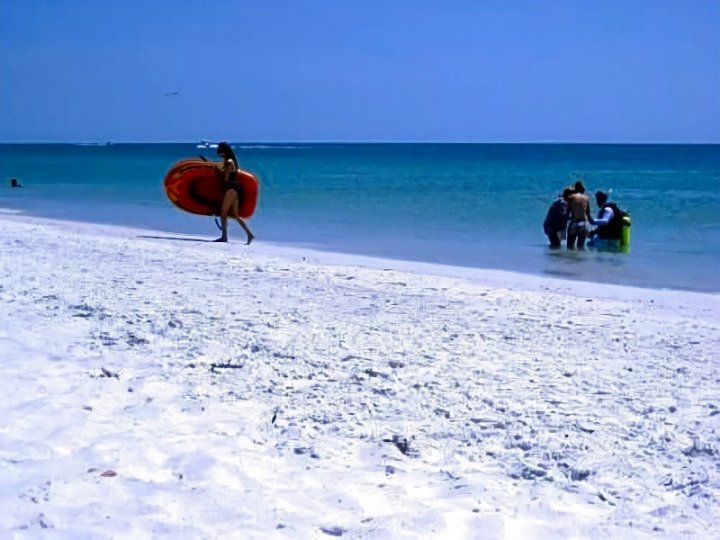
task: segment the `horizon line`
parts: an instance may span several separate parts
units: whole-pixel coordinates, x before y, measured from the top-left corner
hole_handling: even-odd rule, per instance
[[[319,145],[360,145],[365,144],[388,145],[522,145],[698,145],[707,146],[720,145],[720,140],[712,142],[707,141],[677,142],[668,141],[654,142],[640,141],[626,142],[604,141],[600,142],[576,141],[422,141],[418,140],[398,141],[370,140],[341,140],[337,141],[323,140],[277,141],[235,141],[229,140],[228,144],[259,145],[302,145],[306,144]],[[190,140],[123,141],[109,141],[67,140],[63,141],[51,140],[28,140],[0,141],[0,145],[31,144],[62,144],[96,146],[105,146],[139,144],[197,144],[203,141],[213,145],[220,141],[212,141],[204,139]]]

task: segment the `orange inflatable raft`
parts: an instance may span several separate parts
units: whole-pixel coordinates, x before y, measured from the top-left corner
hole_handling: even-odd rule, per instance
[[[164,178],[164,187],[168,198],[174,205],[183,210],[197,215],[219,215],[226,190],[222,171],[218,169],[217,165],[200,159],[187,159],[174,164]],[[243,218],[250,218],[255,210],[258,198],[259,186],[257,177],[247,171],[239,170],[237,174],[237,181],[243,190],[239,202],[239,215]]]

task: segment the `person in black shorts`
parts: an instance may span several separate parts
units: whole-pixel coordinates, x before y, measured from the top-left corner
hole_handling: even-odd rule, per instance
[[[239,215],[239,202],[243,195],[243,189],[237,181],[236,173],[239,169],[238,161],[232,148],[225,142],[218,143],[217,155],[223,157],[223,164],[221,170],[224,175],[225,184],[227,189],[222,203],[220,215],[222,234],[215,242],[227,242],[227,218],[230,215],[236,219],[247,235],[247,240],[246,244],[250,244],[255,237],[245,222]]]

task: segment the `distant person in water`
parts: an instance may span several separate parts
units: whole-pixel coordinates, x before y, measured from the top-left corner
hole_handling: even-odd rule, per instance
[[[567,239],[567,249],[572,250],[576,248],[582,250],[584,246],[588,233],[588,224],[590,220],[590,213],[589,198],[585,193],[585,187],[579,180],[575,185],[572,194],[568,196],[569,215],[570,221],[568,226]]]
[[[234,152],[227,142],[220,142],[217,148],[217,155],[223,158],[223,163],[220,169],[224,175],[224,179],[227,190],[222,203],[220,216],[222,232],[221,237],[216,240],[216,242],[227,242],[228,237],[227,232],[227,222],[228,216],[234,217],[247,234],[247,240],[246,244],[250,244],[255,237],[245,222],[239,215],[239,202],[243,195],[242,187],[237,181],[235,173],[239,170],[238,162]]]
[[[551,205],[546,215],[543,225],[544,231],[548,238],[550,243],[550,247],[554,249],[561,247],[561,241],[565,238],[569,216],[568,199],[573,192],[572,188],[566,188]]]
[[[10,186],[14,188],[18,187],[22,187],[22,186],[15,177],[10,180]]]

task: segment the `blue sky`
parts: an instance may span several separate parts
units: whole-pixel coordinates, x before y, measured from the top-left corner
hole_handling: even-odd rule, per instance
[[[201,138],[243,141],[631,142],[720,142],[720,0],[635,1],[631,0],[426,1],[378,0],[229,1],[159,0],[144,2],[106,0],[78,1],[0,0],[0,141],[193,141]]]

